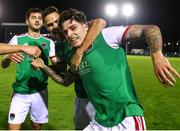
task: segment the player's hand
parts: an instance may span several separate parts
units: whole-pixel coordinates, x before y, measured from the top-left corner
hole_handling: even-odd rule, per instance
[[[83,56],[83,52],[79,49],[77,49],[75,54],[74,54],[72,59],[71,60],[71,68],[76,71],[78,70],[79,66]]]
[[[24,57],[21,53],[13,53],[11,54],[10,54],[7,56],[9,60],[10,59],[12,61],[16,63],[19,63],[23,61]]]
[[[38,47],[34,46],[22,46],[21,50],[29,55],[33,56],[34,58],[38,58],[40,56],[41,52],[41,51]]]
[[[176,78],[180,78],[180,74],[173,68],[169,62],[166,57],[165,58],[161,51],[157,52],[151,54],[154,67],[155,74],[161,83],[166,87],[173,87],[175,85],[176,81],[175,77]]]
[[[44,63],[42,59],[40,58],[38,58],[34,60],[31,62],[31,66],[32,65],[34,69],[39,70],[40,70],[40,67],[41,69],[44,65]]]

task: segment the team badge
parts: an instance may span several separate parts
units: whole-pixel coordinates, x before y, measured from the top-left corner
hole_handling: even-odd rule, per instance
[[[82,60],[82,61],[79,68],[79,73],[80,75],[84,75],[90,72],[91,71],[89,62],[87,61],[89,60]]]
[[[11,113],[10,116],[10,120],[13,120],[15,118],[15,114],[13,113]]]
[[[46,47],[46,43],[41,43],[41,46],[44,50]]]

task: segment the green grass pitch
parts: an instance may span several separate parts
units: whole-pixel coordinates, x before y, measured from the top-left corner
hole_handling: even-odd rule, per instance
[[[135,85],[136,91],[144,109],[147,128],[149,130],[161,129],[162,130],[169,129],[173,130],[180,129],[180,79],[178,79],[175,87],[166,89],[159,83],[154,74],[152,65],[150,57],[138,56],[128,56],[129,65],[132,73],[133,79]],[[49,124],[44,125],[43,129],[50,130],[56,129],[63,130],[70,129],[74,129],[73,122],[74,98],[75,97],[73,85],[71,85],[69,89],[57,84],[50,79],[49,80]],[[11,85],[15,79],[15,64],[11,64],[10,68],[6,69],[0,68],[0,130],[3,130],[7,129],[7,118],[9,107],[10,100],[12,92]],[[168,58],[172,65],[180,72],[180,58]],[[30,129],[30,122],[28,117],[26,121],[23,125],[23,129]],[[0,56],[0,61],[2,58]]]

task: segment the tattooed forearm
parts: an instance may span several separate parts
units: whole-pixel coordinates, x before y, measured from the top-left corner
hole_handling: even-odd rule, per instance
[[[151,53],[158,52],[156,51],[161,51],[162,49],[162,36],[160,30],[157,26],[152,25],[148,25],[147,28],[146,27],[143,31],[143,34],[150,47],[151,51]]]
[[[45,71],[45,73],[51,77],[54,81],[60,84],[64,84],[64,80],[62,76],[59,74],[57,75],[52,69],[45,65],[41,68]]]
[[[50,68],[48,66],[44,65],[44,66],[40,68],[43,69],[47,75],[48,75],[56,82],[62,85],[67,87],[68,86],[78,79],[80,78],[78,76],[73,74],[73,73],[70,72],[72,71],[68,71],[66,72],[64,77],[60,74],[59,73],[57,74]]]
[[[139,39],[143,38],[142,37],[142,26],[140,25],[133,25],[131,26],[130,26],[126,35],[126,40],[129,41],[133,41]]]
[[[162,36],[160,30],[157,26],[153,25],[134,25],[130,26],[126,35],[126,40],[131,40],[129,41],[140,39],[145,38],[145,39],[148,43],[150,47],[151,51],[151,53],[162,50]]]
[[[64,84],[62,85],[67,86],[68,86],[74,82],[75,81],[79,79],[79,76],[78,76],[73,73],[71,72],[73,71],[68,70],[65,75],[64,80]]]

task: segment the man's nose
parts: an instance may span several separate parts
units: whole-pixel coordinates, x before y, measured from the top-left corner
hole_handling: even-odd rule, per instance
[[[58,28],[58,24],[56,23],[53,24],[53,29],[57,29]]]
[[[70,36],[71,36],[73,32],[70,30],[68,30],[67,35]]]
[[[40,22],[40,19],[36,18],[35,21],[36,22]]]

